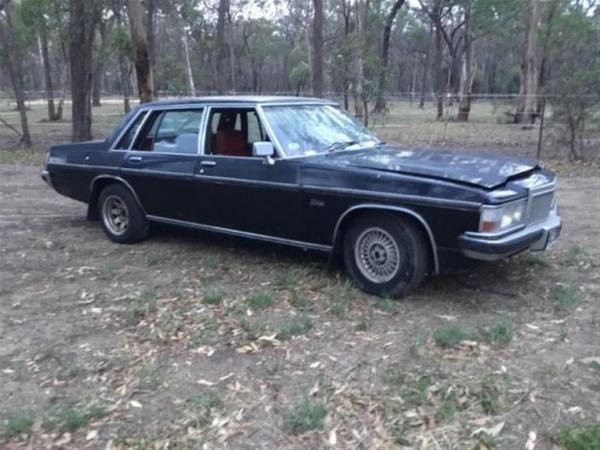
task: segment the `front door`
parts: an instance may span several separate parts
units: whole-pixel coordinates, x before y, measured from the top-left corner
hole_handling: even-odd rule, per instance
[[[198,161],[199,137],[204,112],[202,108],[188,108],[184,109],[168,109],[151,111],[141,126],[136,138],[126,154],[121,169],[121,176],[132,185],[148,216],[187,221],[196,221],[197,215],[194,192],[194,171]]]
[[[272,237],[294,240],[299,239],[301,227],[301,199],[299,173],[299,163],[293,160],[275,159],[273,164],[267,164],[264,158],[252,156],[252,143],[269,140],[255,108],[214,107],[209,110],[204,151],[196,168],[196,177],[199,213],[201,222],[212,226]]]

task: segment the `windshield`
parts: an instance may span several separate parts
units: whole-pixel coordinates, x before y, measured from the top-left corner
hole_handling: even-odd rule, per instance
[[[273,130],[287,157],[300,156],[308,156],[335,150],[371,147],[375,146],[381,142],[363,125],[357,120],[336,107],[328,105],[296,105],[294,106],[266,106],[263,110]]]

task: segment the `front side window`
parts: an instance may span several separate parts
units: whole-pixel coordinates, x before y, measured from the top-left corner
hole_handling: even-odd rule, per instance
[[[260,123],[256,110],[252,108],[212,108],[209,119],[209,126],[207,132],[205,153],[210,154],[224,156],[251,157],[253,144],[257,142],[268,140],[268,139]]]
[[[308,156],[326,152],[338,148],[373,147],[381,143],[364,125],[348,114],[333,106],[327,105],[293,105],[291,106],[266,106],[262,108],[268,121],[284,151],[286,156]]]
[[[163,153],[173,153],[196,154],[198,149],[198,143],[203,111],[200,109],[192,109],[188,110],[152,111],[146,121],[134,145],[133,149],[143,151],[151,151]]]

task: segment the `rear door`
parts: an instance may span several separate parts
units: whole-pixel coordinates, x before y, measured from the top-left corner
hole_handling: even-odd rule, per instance
[[[195,204],[194,191],[194,173],[198,158],[200,130],[204,119],[204,109],[200,107],[187,107],[155,110],[150,111],[132,139],[132,143],[125,156],[121,169],[121,176],[132,185],[148,215],[163,218],[187,221],[196,221],[198,211]]]

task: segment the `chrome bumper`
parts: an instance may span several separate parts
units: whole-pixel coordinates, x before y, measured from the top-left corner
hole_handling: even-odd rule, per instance
[[[466,233],[459,237],[459,246],[463,254],[467,257],[475,259],[493,261],[527,250],[538,251],[545,250],[553,241],[557,239],[560,233],[562,225],[558,207],[555,206],[551,211],[545,221],[538,223],[529,225],[520,230],[498,238],[492,238],[476,233]]]
[[[49,172],[47,169],[43,169],[45,170],[42,170],[41,175],[42,180],[50,187],[53,188],[53,185],[51,177]]]

